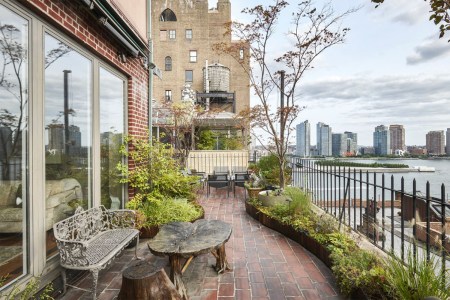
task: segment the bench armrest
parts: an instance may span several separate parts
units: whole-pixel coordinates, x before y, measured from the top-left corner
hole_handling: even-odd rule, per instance
[[[136,215],[135,211],[131,210],[122,209],[120,210],[108,210],[107,213],[109,217],[111,228],[135,228],[136,222]]]
[[[87,244],[86,242],[60,240],[56,240],[57,243],[61,262],[63,265],[80,267],[89,265],[89,261],[88,261],[86,256]]]

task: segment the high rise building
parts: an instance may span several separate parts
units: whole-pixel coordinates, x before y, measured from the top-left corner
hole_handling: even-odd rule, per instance
[[[347,136],[347,143],[346,156],[353,156],[358,154],[357,137],[357,133],[349,132],[347,131],[343,133]]]
[[[429,155],[444,155],[445,153],[445,139],[444,132],[445,131],[442,130],[438,131],[431,131],[427,133],[426,138],[426,148]]]
[[[450,128],[447,128],[446,135],[446,154],[449,155],[450,155]]]
[[[401,150],[404,151],[406,150],[405,139],[405,130],[403,126],[404,125],[390,125],[389,129],[390,133],[390,135],[391,153],[393,153],[397,150]]]
[[[310,155],[310,149],[311,145],[310,140],[310,123],[306,120],[296,126],[296,155],[303,157],[309,157]]]
[[[390,139],[390,132],[388,127],[384,125],[380,125],[376,127],[375,126],[375,130],[373,134],[373,144],[374,150],[376,155],[387,155],[391,154]]]
[[[345,156],[345,155],[347,151],[347,135],[342,133],[332,133],[332,155],[335,156]]]
[[[332,128],[328,125],[321,122],[319,122],[316,127],[317,133],[316,131],[317,137],[317,145],[318,155],[325,156],[331,156],[332,154]]]

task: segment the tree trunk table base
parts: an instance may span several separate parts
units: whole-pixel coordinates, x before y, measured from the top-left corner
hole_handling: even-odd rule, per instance
[[[168,256],[171,268],[170,277],[176,289],[183,299],[187,299],[187,294],[186,289],[182,280],[183,267],[181,263],[182,258],[188,259],[187,265],[192,257],[211,252],[216,258],[216,265],[214,267],[219,274],[231,269],[227,261],[225,250],[225,244],[230,238],[232,231],[231,225],[219,220],[206,220],[202,219],[193,223],[183,222],[175,222],[167,224],[161,227],[159,233],[147,243],[150,250],[154,255],[163,256]]]
[[[181,296],[163,269],[155,269],[152,265],[145,261],[140,261],[133,266],[127,268],[122,275],[122,286],[118,296],[118,300],[145,300],[149,299],[158,300],[164,300],[168,299],[179,300],[185,300],[186,298]]]
[[[232,269],[229,265],[226,256],[225,248],[225,244],[223,244],[217,249],[216,249],[211,252],[216,258],[216,264],[217,265],[213,266],[217,273],[220,274],[226,271],[231,271]]]

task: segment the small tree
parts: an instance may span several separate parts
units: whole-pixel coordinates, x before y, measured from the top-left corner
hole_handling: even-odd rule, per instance
[[[232,55],[249,76],[251,86],[259,100],[259,104],[241,113],[250,119],[252,128],[258,128],[269,136],[269,144],[265,148],[278,158],[280,174],[280,186],[285,187],[286,154],[291,134],[294,129],[292,125],[298,114],[303,109],[295,101],[297,88],[306,71],[313,68],[312,62],[327,49],[334,45],[342,43],[349,29],[340,27],[341,19],[356,10],[349,10],[341,14],[335,14],[332,7],[328,4],[321,8],[314,7],[312,1],[305,1],[297,4],[297,8],[292,14],[292,25],[286,33],[286,44],[290,43],[291,47],[276,56],[270,56],[270,47],[275,36],[277,23],[283,11],[292,9],[286,1],[280,0],[273,0],[273,5],[266,6],[258,5],[252,8],[246,8],[242,12],[251,16],[254,20],[249,23],[234,22],[227,24],[228,28],[227,34],[231,34],[241,40],[229,46],[225,43],[214,44],[214,48],[217,52]],[[272,95],[275,90],[281,90],[281,106],[275,111],[271,105]],[[242,59],[240,49],[247,49],[247,59]],[[263,135],[255,135],[259,142],[263,144]]]

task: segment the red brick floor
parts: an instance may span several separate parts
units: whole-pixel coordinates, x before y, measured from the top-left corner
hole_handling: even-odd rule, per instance
[[[242,188],[237,188],[236,199],[231,192],[228,199],[225,191],[216,192],[213,188],[209,199],[205,193],[198,196],[205,210],[205,219],[218,219],[228,222],[233,225],[233,233],[226,245],[226,253],[233,270],[221,275],[217,275],[211,266],[215,263],[215,258],[210,254],[201,255],[193,260],[183,275],[188,294],[191,300],[224,299],[248,299],[257,300],[268,299],[272,300],[281,299],[344,299],[338,293],[334,278],[330,270],[314,256],[295,242],[274,231],[263,226],[246,214],[244,204]],[[100,272],[99,283],[97,290],[98,299],[116,299],[121,286],[121,272],[132,263],[134,249],[128,249],[122,257],[118,258],[110,268]],[[72,280],[74,287],[70,287],[65,295],[58,299],[92,299],[91,293],[83,291],[79,288],[89,289],[91,281],[91,275]],[[141,240],[138,255],[154,264],[165,268],[168,275],[168,258],[152,256],[146,245],[146,240]]]

